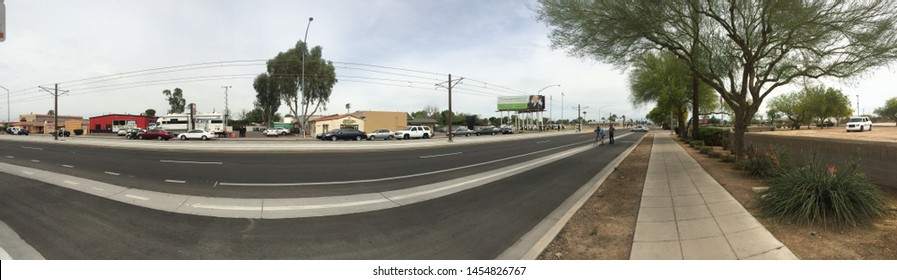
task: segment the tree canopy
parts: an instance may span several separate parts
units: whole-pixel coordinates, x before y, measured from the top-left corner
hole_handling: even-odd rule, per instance
[[[317,46],[309,50],[305,42],[298,41],[295,47],[280,53],[267,62],[267,72],[274,80],[274,89],[290,109],[291,115],[296,116],[302,123],[303,131],[306,131],[307,122],[298,116],[314,115],[319,109],[326,105],[329,101],[333,86],[338,82],[336,78],[335,69],[332,62],[323,59],[322,54],[323,47]],[[303,81],[303,62],[304,64],[304,84]]]
[[[875,109],[874,113],[884,118],[893,120],[893,121],[897,122],[897,97],[892,97],[886,101],[884,106]]]
[[[669,51],[685,61],[698,78],[718,92],[734,113],[734,149],[737,155],[743,155],[746,128],[766,97],[776,89],[797,79],[827,77],[850,78],[897,59],[897,6],[888,0],[811,0],[799,1],[777,0],[714,1],[710,0],[607,1],[540,0],[539,19],[552,28],[549,35],[553,48],[566,48],[571,55],[591,58],[625,67],[636,62],[642,54],[659,50]]]
[[[671,112],[677,117],[676,122],[680,128],[686,127],[685,116],[689,110],[689,106],[692,102],[691,86],[692,76],[687,64],[682,60],[675,57],[672,53],[666,52],[659,53],[647,53],[634,62],[629,77],[629,82],[631,94],[629,100],[635,107],[655,102],[659,111],[658,114],[663,114],[669,118]],[[699,88],[699,103],[702,111],[714,111],[716,95],[710,87],[702,84]]]
[[[273,81],[267,73],[262,73],[257,76],[253,82],[253,88],[257,91],[256,99],[254,103],[255,108],[260,110],[262,122],[267,126],[270,126],[273,121],[273,117],[281,105],[281,99],[279,94],[274,90]]]
[[[186,104],[186,100],[183,96],[183,91],[179,88],[175,88],[173,92],[170,90],[164,90],[163,93],[170,106],[168,113],[169,114],[184,113]]]

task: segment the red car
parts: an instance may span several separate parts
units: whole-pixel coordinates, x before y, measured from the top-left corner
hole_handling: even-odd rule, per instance
[[[143,132],[137,134],[136,138],[139,139],[149,139],[166,140],[166,141],[174,137],[174,135],[164,130],[160,129],[153,129]]]

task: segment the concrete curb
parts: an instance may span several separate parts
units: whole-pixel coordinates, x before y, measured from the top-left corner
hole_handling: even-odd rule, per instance
[[[498,260],[535,260],[558,234],[572,217],[598,189],[600,186],[619,165],[641,142],[647,134],[647,133],[639,138],[634,144],[619,155],[589,181],[567,199],[531,230],[523,236],[514,244],[497,257]],[[628,134],[616,138],[618,139],[629,135]]]
[[[6,224],[0,220],[0,260],[44,260],[45,258],[24,240],[13,230]]]

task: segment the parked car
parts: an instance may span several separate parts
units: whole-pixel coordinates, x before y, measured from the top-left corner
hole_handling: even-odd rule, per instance
[[[513,134],[514,132],[514,131],[511,127],[503,126],[505,127],[501,127],[499,130],[501,134]]]
[[[322,135],[322,140],[329,140],[333,141],[340,140],[354,140],[358,141],[366,138],[366,134],[363,132],[356,129],[348,128],[344,128],[340,129],[335,129]]]
[[[387,129],[379,129],[375,131],[367,134],[367,139],[370,140],[378,140],[376,139],[390,140],[395,139],[395,137],[394,132],[391,131]]]
[[[272,131],[278,135],[282,135],[284,136],[289,134],[290,133],[290,129],[281,127],[278,127],[274,128],[269,128],[268,131],[274,130]]]
[[[858,131],[863,132],[867,127],[870,132],[872,129],[872,123],[868,117],[851,117],[846,125],[846,132],[854,131]]]
[[[215,134],[205,130],[201,129],[197,129],[195,130],[191,130],[187,132],[183,133],[178,136],[181,140],[187,140],[194,139],[209,140],[216,137],[216,135]]]
[[[500,132],[499,131],[498,129],[492,126],[485,126],[476,129],[475,133],[477,136],[484,135],[494,135]]]
[[[174,136],[167,131],[162,129],[152,129],[144,132],[141,132],[136,135],[137,140],[138,139],[148,139],[167,140],[165,141],[169,140]]]
[[[639,126],[633,127],[630,130],[630,132],[648,132],[649,129],[646,127],[641,125],[637,125]]]
[[[428,126],[409,126],[401,130],[395,132],[394,135],[396,139],[403,139],[420,138],[427,139],[433,136],[433,134]]]
[[[6,133],[14,135],[28,135],[28,131],[26,129],[17,127],[9,127],[6,129]]]
[[[72,133],[64,128],[60,128],[59,133],[58,135],[61,136],[66,137],[70,137],[71,134]],[[51,135],[55,136],[58,134],[54,133],[51,133]]]
[[[451,133],[453,136],[457,136],[462,135],[466,137],[469,136],[474,133],[474,132],[466,127],[462,126],[463,127],[459,127],[453,130]]]
[[[137,128],[133,128],[135,129],[128,129],[125,135],[125,138],[128,139],[137,139],[137,136],[139,133],[146,132],[146,130]]]
[[[270,129],[266,129],[264,132],[265,136],[268,137],[274,136],[275,137],[279,136],[282,134],[277,130],[272,128]]]

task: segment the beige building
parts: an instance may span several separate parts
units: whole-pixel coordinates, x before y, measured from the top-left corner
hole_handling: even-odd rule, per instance
[[[359,111],[351,114],[332,115],[310,120],[313,125],[313,130],[311,134],[322,133],[333,129],[344,128],[354,128],[369,133],[381,129],[388,129],[392,131],[398,130],[406,127],[408,123],[407,118],[407,113],[403,112],[364,111],[363,111]]]
[[[45,114],[29,114],[27,115],[20,115],[19,122],[11,124],[14,126],[23,128],[32,134],[48,134],[53,131],[55,115]],[[63,116],[61,115],[57,117],[61,123],[60,127],[64,127],[69,131],[74,131],[74,129],[84,129],[86,134],[88,121],[79,116]]]

